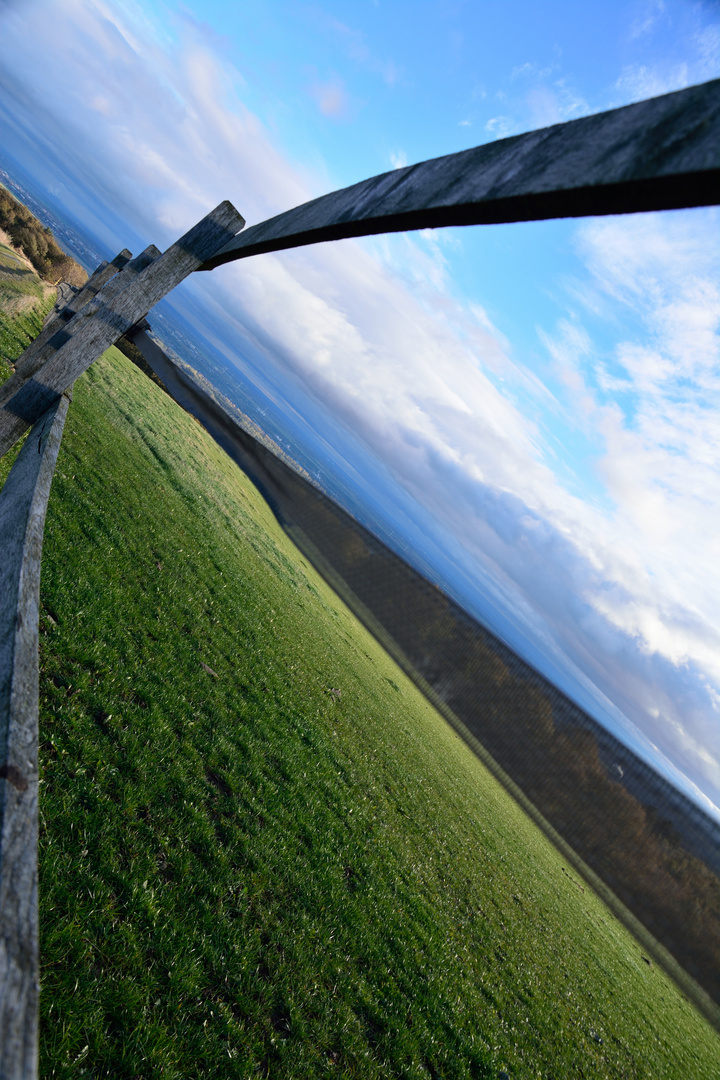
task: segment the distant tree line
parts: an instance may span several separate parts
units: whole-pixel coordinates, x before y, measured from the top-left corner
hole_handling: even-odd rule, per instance
[[[26,256],[39,276],[52,284],[56,284],[60,281],[66,281],[74,285],[83,285],[88,276],[81,266],[58,246],[50,229],[42,224],[36,217],[5,188],[0,185],[0,226],[8,235],[12,244]]]

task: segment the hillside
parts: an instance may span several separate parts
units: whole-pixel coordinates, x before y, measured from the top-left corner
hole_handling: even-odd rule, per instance
[[[36,308],[39,300],[55,300],[56,289],[42,281],[35,272],[29,260],[13,246],[8,235],[0,228],[0,334],[9,321],[24,311],[30,311]]]
[[[27,260],[42,279],[54,285],[63,280],[75,285],[82,285],[87,279],[87,274],[77,262],[59,247],[50,229],[42,225],[26,206],[19,202],[4,185],[0,184],[0,227],[6,239]]]
[[[291,545],[254,487],[197,424],[114,348],[77,383],[50,500],[43,558],[41,637],[41,1076],[284,1077],[715,1077],[720,1040],[533,825]],[[2,349],[14,356],[28,329],[9,319]]]

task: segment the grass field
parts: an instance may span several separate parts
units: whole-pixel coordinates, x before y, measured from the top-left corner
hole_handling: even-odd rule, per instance
[[[45,314],[49,311],[55,301],[55,292],[35,274],[25,261],[11,247],[0,240],[0,382],[11,373],[6,361],[17,357],[40,331]]]
[[[55,290],[37,276],[26,259],[0,237],[0,343],[0,348],[5,349],[5,343],[2,337],[9,320],[25,311],[31,310],[36,307],[38,300],[45,301],[49,296],[54,303]]]
[[[41,601],[41,1076],[46,1077],[597,1077],[715,1079],[720,1061],[720,1040],[537,830],[292,547],[257,492],[198,426],[114,349],[76,384],[47,516]]]

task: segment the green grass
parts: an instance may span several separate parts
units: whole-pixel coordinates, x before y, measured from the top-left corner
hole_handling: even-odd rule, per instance
[[[44,300],[47,294],[47,287],[20,256],[8,245],[0,241],[0,308],[4,312],[20,313],[15,308],[31,307],[33,301]],[[44,309],[48,311],[54,300],[51,296],[51,303]]]
[[[49,299],[13,317],[9,317],[0,311],[0,353],[3,358],[19,355],[31,342],[38,334],[42,328],[43,318],[53,306],[53,301],[51,296]],[[0,373],[4,380],[10,372],[5,359],[0,359]]]
[[[46,1077],[541,1077],[714,1078],[720,1058],[720,1039],[610,914],[291,546],[257,492],[197,425],[114,349],[78,381],[59,458],[46,527],[41,601],[41,805],[40,884],[42,981],[41,1076]]]
[[[0,383],[4,382],[12,372],[11,362],[17,359],[42,329],[44,318],[53,306],[54,299],[53,295],[46,296],[40,295],[34,306],[9,316],[3,302],[2,292],[3,280],[0,272]],[[13,448],[0,459],[0,491],[24,441],[24,437]],[[0,269],[1,271],[4,245],[0,242]],[[39,283],[40,279],[33,275],[34,280]],[[38,295],[28,291],[27,295]]]
[[[4,381],[11,372],[7,361],[18,357],[42,329],[43,319],[54,304],[54,294],[47,294],[46,286],[7,245],[0,242],[0,381]],[[19,305],[23,310],[16,310]]]

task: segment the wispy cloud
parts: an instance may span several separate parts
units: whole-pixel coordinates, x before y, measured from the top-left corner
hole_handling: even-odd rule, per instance
[[[720,23],[717,6],[714,6],[715,20],[708,21],[706,16],[713,11],[713,7],[705,8],[701,5],[695,5],[684,13],[691,27],[685,36],[682,60],[678,58],[676,50],[669,50],[663,58],[652,63],[639,62],[625,66],[615,84],[616,98],[612,104],[627,103],[671,92],[720,76]],[[664,2],[650,3],[642,18],[633,23],[630,38],[641,38],[656,31],[663,22],[672,25],[670,12]]]
[[[326,81],[313,83],[309,86],[308,93],[316,103],[319,110],[324,116],[338,118],[346,115],[348,111],[349,101],[343,80],[337,75]]]
[[[488,120],[485,125],[485,131],[489,133],[496,139],[504,138],[514,133],[516,129],[516,122],[512,117],[504,115],[499,115]]]
[[[661,704],[650,686],[644,687],[637,702],[653,720],[648,727],[668,744],[682,732],[687,755],[694,739],[698,746],[696,766],[718,779],[720,749],[716,689],[720,684],[720,577],[717,572],[720,549],[716,525],[720,491],[720,225],[715,210],[666,216],[652,215],[587,223],[578,230],[579,249],[588,270],[592,287],[639,319],[636,336],[617,339],[609,364],[597,365],[589,335],[578,324],[561,324],[555,337],[546,339],[582,418],[600,433],[605,444],[597,466],[615,506],[606,536],[615,535],[614,548],[593,555],[605,564],[602,587],[585,593],[590,604],[649,665],[664,669],[666,687],[673,670],[681,683],[692,669],[697,676],[696,700],[705,699],[705,710],[673,703],[666,691]]]
[[[526,105],[534,127],[547,126],[588,114],[590,110],[588,103],[562,80],[556,80],[552,85],[539,85],[529,90],[526,96]]]
[[[402,72],[393,59],[379,56],[369,47],[365,34],[356,28],[333,17],[328,15],[319,9],[310,9],[309,16],[316,24],[320,30],[335,39],[351,61],[381,78],[384,83],[391,87],[397,84],[402,78]]]
[[[665,0],[651,0],[645,6],[641,14],[633,20],[630,28],[629,37],[631,41],[642,37],[652,32],[656,27],[666,10]]]
[[[556,70],[555,66],[539,67],[536,63],[526,62],[524,64],[514,67],[511,73],[511,80],[531,77],[535,79],[543,79],[549,77]]]
[[[508,111],[485,122],[485,130],[497,138],[532,128],[544,127],[588,114],[591,110],[588,103],[567,77],[561,75],[559,62],[544,66],[528,61],[512,69],[509,80],[511,91],[500,89],[495,93],[495,99],[508,103],[504,109],[512,109],[512,117]]]
[[[643,65],[627,66],[615,83],[615,88],[624,104],[642,100],[685,88],[691,82],[688,64],[683,62],[668,68],[660,68]]]

